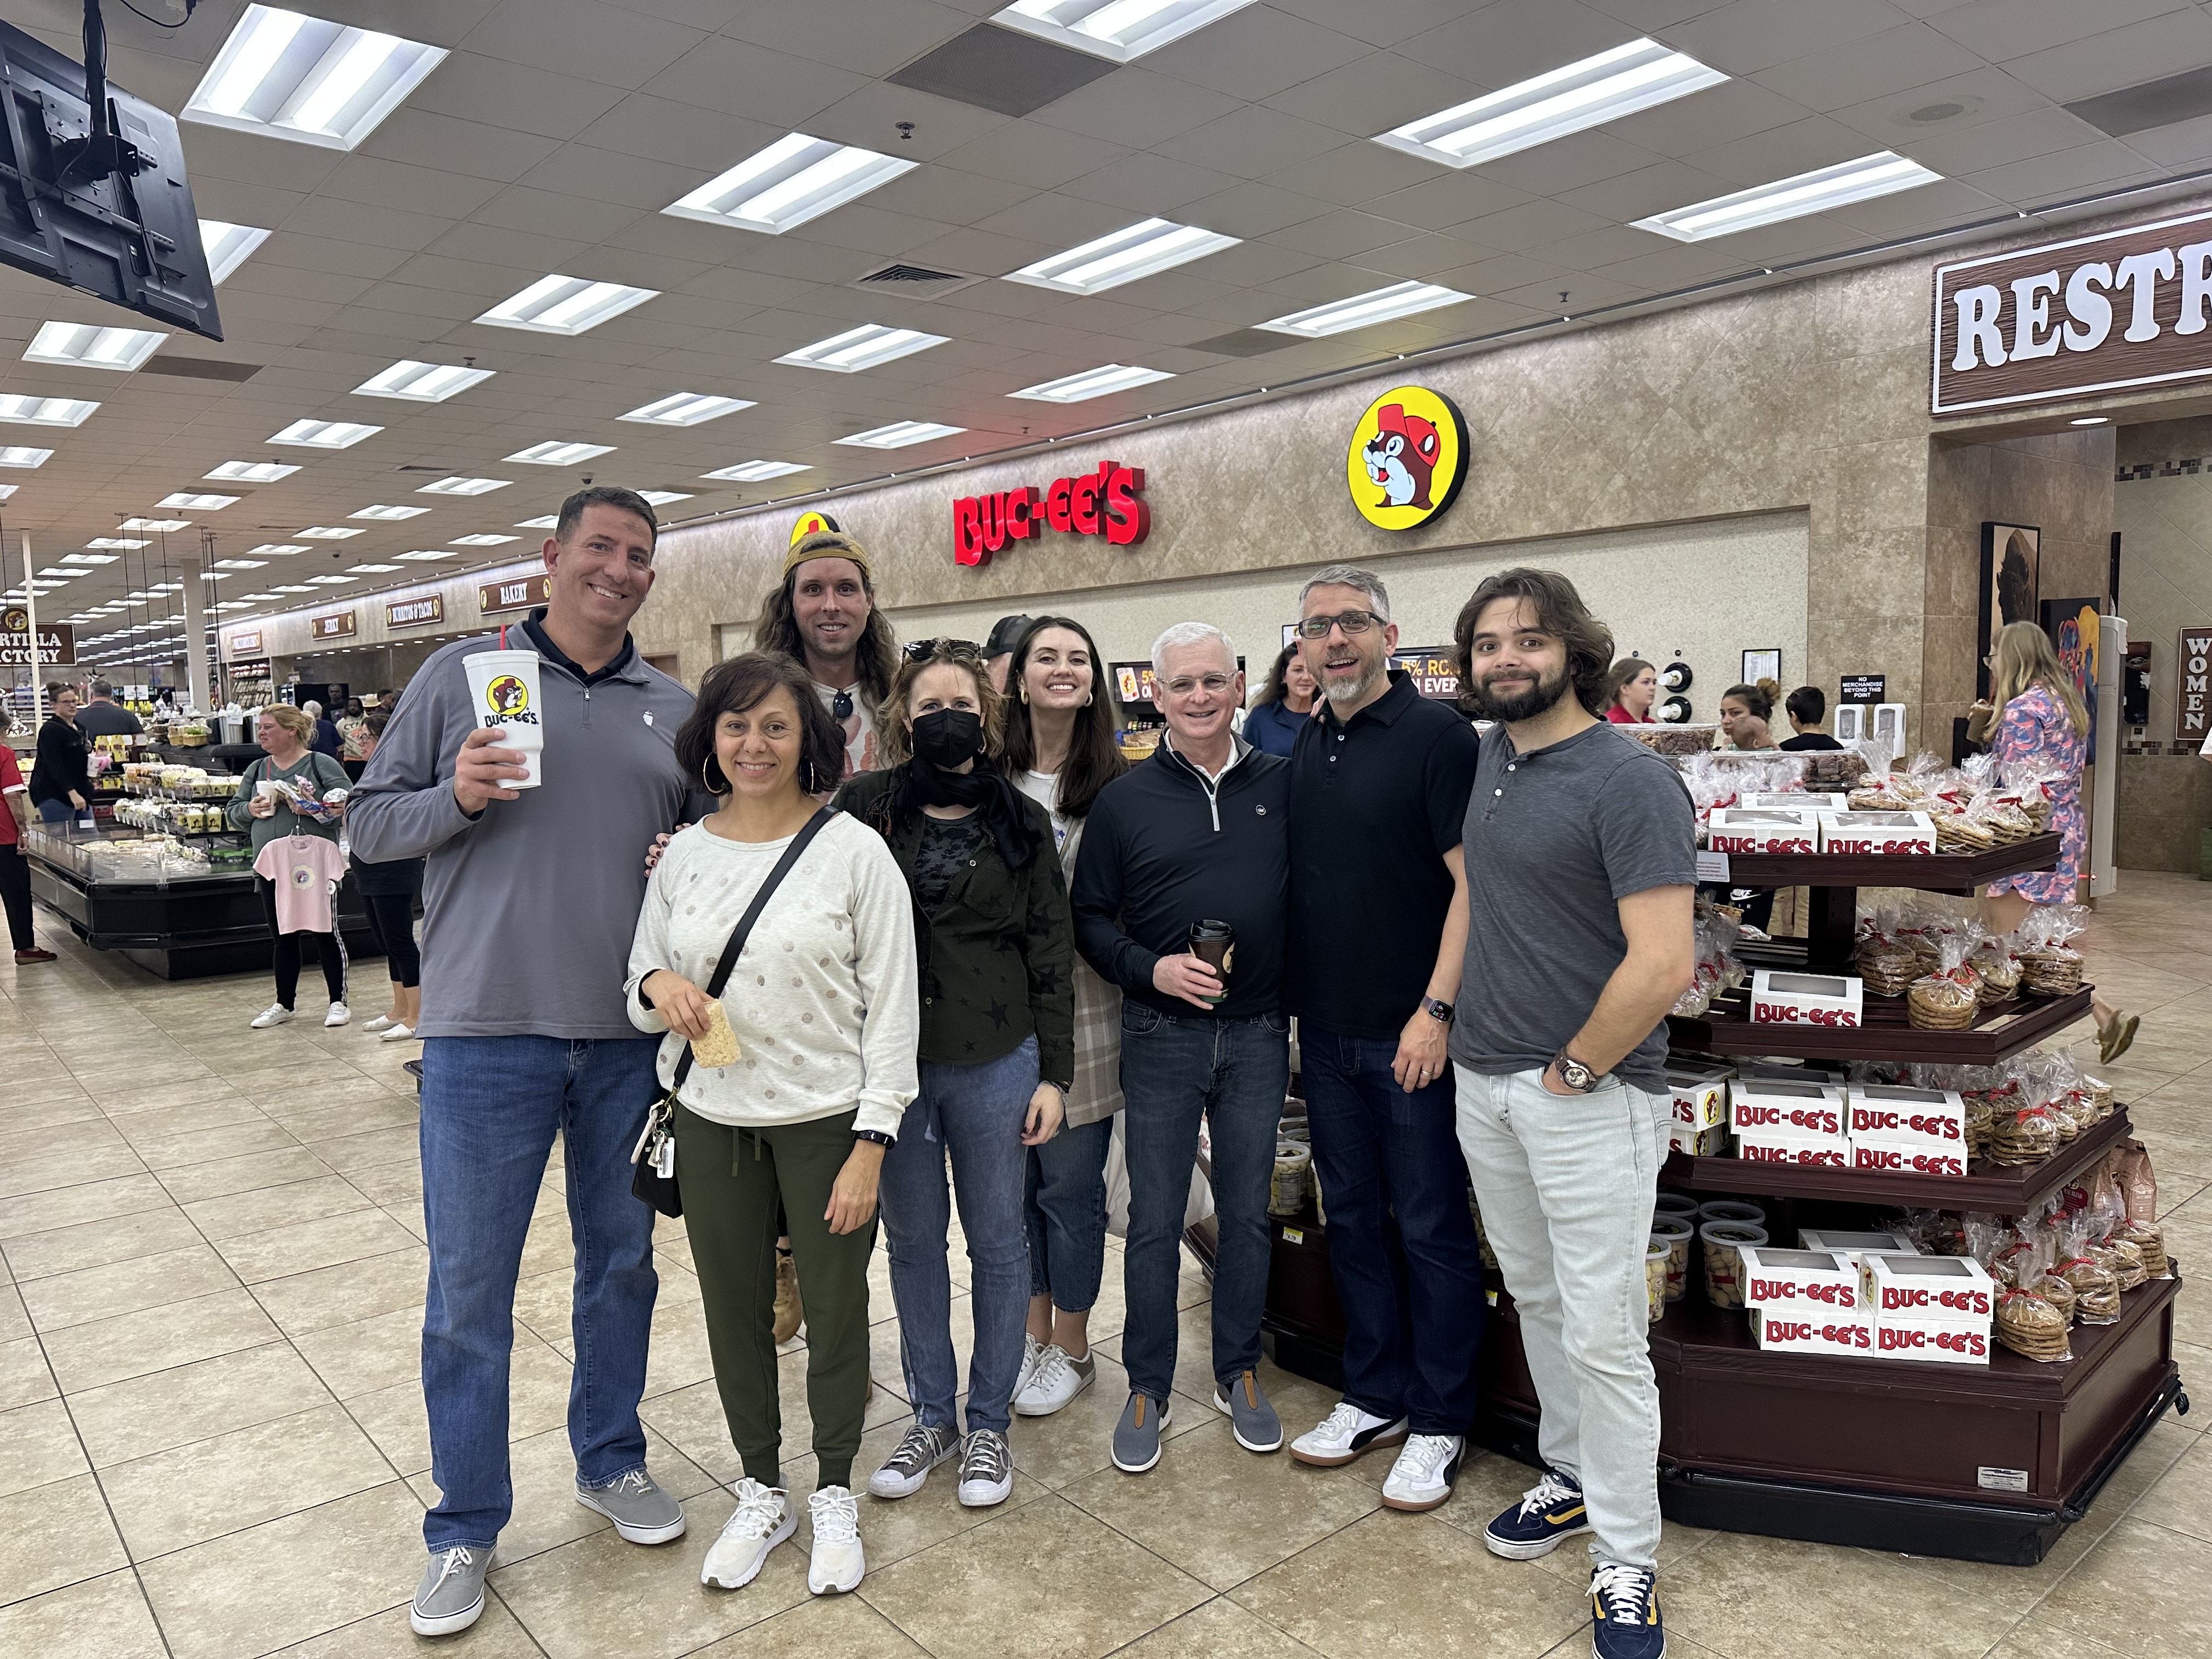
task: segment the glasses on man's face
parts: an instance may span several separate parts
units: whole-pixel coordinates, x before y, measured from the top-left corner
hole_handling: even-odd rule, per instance
[[[1235,677],[1230,673],[1217,672],[1198,677],[1181,677],[1164,682],[1164,688],[1169,696],[1179,698],[1189,696],[1201,689],[1210,695],[1218,695],[1231,690]]]
[[[963,660],[981,661],[984,659],[983,647],[975,641],[946,637],[910,642],[903,649],[904,659],[910,664],[924,662],[939,654]]]
[[[1304,638],[1316,640],[1325,639],[1333,628],[1340,628],[1347,636],[1356,636],[1382,623],[1383,619],[1375,613],[1362,610],[1350,610],[1334,616],[1316,616],[1304,618],[1296,624],[1297,633]]]

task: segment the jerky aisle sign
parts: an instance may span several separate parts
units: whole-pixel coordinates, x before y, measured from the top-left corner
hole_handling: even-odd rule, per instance
[[[2212,627],[2191,627],[2181,629],[2178,640],[2175,739],[2200,744],[2212,730]]]
[[[13,605],[0,608],[0,666],[30,666],[33,660],[28,611],[25,607]],[[41,623],[38,629],[38,662],[42,665],[74,663],[75,659],[74,627],[66,623]]]
[[[1938,265],[1935,270],[1931,411],[1936,416],[2065,399],[2124,388],[2212,378],[2212,213],[2198,213],[2081,238]]]

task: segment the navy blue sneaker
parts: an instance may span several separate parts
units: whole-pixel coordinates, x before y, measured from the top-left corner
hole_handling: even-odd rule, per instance
[[[1542,1480],[1524,1495],[1522,1503],[1502,1512],[1485,1528],[1484,1542],[1492,1553],[1506,1559],[1522,1560],[1534,1559],[1552,1553],[1566,1537],[1589,1530],[1589,1522],[1582,1491],[1572,1479],[1555,1470],[1547,1469]]]
[[[1593,1652],[1596,1659],[1664,1659],[1665,1638],[1653,1571],[1613,1564],[1602,1564],[1595,1569],[1589,1588],[1594,1607]]]

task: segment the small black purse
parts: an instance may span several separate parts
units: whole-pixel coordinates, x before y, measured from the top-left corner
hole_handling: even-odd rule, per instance
[[[676,1169],[676,1143],[672,1127],[678,1096],[693,1065],[693,1049],[687,1041],[667,1089],[648,1110],[645,1125],[629,1158],[635,1167],[632,1194],[661,1214],[674,1218],[684,1213]],[[823,806],[796,835],[734,927],[705,990],[710,1000],[719,1000],[750,934],[772,896],[823,826],[836,815],[836,809]]]

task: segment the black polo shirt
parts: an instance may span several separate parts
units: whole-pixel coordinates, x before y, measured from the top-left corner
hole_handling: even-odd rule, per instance
[[[1443,855],[1460,844],[1480,747],[1474,727],[1448,704],[1423,700],[1407,673],[1393,670],[1388,692],[1343,724],[1331,707],[1322,720],[1304,722],[1291,757],[1290,927],[1283,1000],[1291,1012],[1340,1032],[1395,1041],[1420,1005],[1435,964],[1453,884]]]

